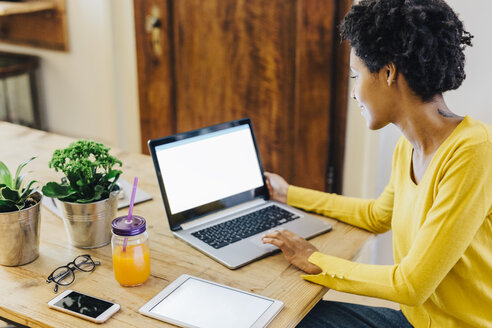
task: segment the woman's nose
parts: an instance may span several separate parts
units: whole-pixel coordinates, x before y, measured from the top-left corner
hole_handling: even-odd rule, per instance
[[[356,100],[355,92],[355,88],[352,88],[351,95],[352,99]]]

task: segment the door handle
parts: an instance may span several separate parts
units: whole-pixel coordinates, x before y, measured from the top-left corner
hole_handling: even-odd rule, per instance
[[[151,13],[146,16],[145,23],[145,28],[146,32],[150,34],[152,47],[153,52],[156,57],[160,57],[162,54],[162,36],[161,38],[162,30],[162,23],[160,17],[160,11],[158,7],[154,5],[151,9]]]

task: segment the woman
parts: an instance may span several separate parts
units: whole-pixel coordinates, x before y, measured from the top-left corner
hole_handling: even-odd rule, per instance
[[[288,231],[274,231],[264,236],[263,241],[278,246],[291,263],[308,273],[302,278],[336,290],[387,299],[401,304],[401,311],[322,301],[301,321],[300,327],[492,327],[492,168],[492,128],[469,117],[459,117],[448,108],[442,95],[446,91],[458,88],[465,79],[463,47],[471,44],[471,36],[451,8],[443,0],[364,0],[352,7],[342,23],[342,37],[351,43],[350,63],[355,83],[352,96],[358,103],[369,128],[375,130],[390,124],[396,125],[403,133],[394,152],[390,182],[377,200],[361,200],[290,186],[278,175],[266,173],[272,199],[331,217],[376,233],[392,230],[395,265],[365,265],[322,254],[310,243]]]

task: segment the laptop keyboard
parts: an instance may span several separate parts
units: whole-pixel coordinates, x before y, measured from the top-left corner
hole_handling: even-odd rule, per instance
[[[216,249],[220,248],[262,232],[266,231],[280,225],[301,217],[293,213],[285,210],[275,205],[271,205],[256,211],[239,217],[192,233],[193,236],[201,240]]]

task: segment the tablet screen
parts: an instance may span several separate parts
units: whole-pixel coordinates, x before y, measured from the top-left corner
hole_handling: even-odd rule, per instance
[[[165,298],[155,305],[149,312],[194,326],[206,328],[230,328],[251,327],[258,319],[273,303],[273,301],[223,286],[190,277]]]

